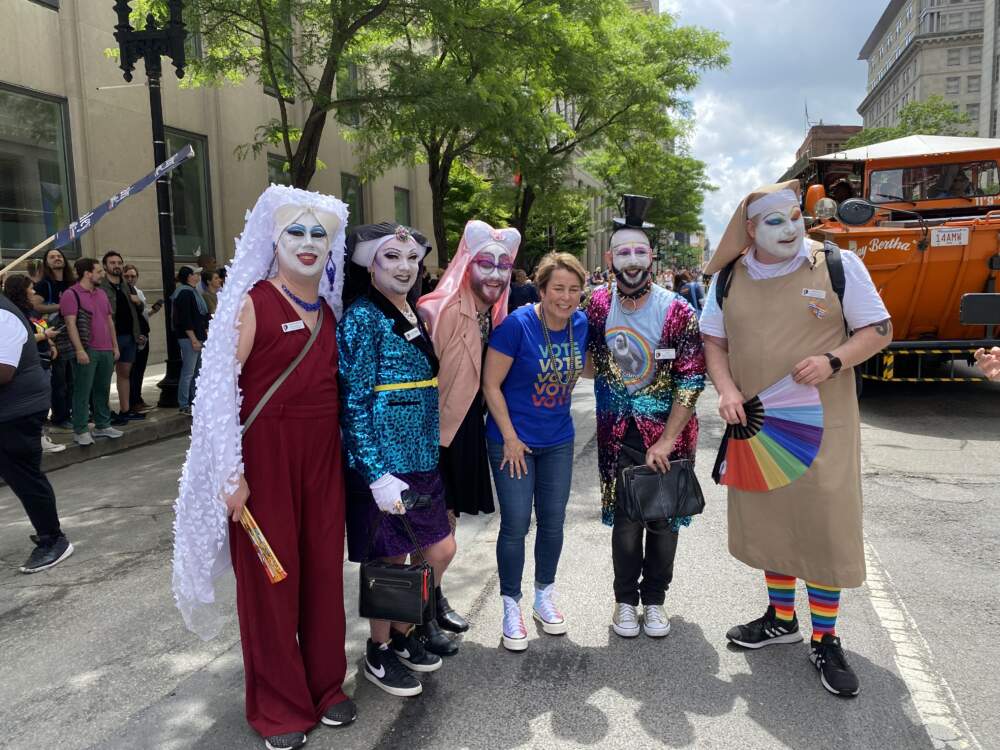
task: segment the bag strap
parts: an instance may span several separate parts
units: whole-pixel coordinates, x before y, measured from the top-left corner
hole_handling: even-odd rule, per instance
[[[241,429],[241,435],[245,434],[256,418],[277,390],[296,368],[306,356],[317,338],[323,322],[323,309],[321,305],[316,325],[313,328],[308,340],[298,355],[278,377],[265,393],[246,419]]]
[[[732,261],[720,270],[718,276],[715,289],[715,295],[717,304],[720,310],[723,308],[724,300],[728,295],[730,288],[735,265],[739,258]]]

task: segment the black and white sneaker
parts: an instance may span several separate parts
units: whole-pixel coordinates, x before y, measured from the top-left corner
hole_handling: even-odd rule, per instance
[[[422,691],[422,685],[418,679],[400,663],[394,651],[384,644],[378,644],[369,639],[366,649],[364,675],[367,679],[389,694],[397,696],[406,697],[419,695]]]
[[[332,726],[337,727],[349,725],[355,721],[357,717],[357,713],[355,705],[352,700],[348,698],[347,700],[332,705],[328,707],[321,718],[322,723],[328,726]]]
[[[847,661],[839,638],[827,633],[819,643],[813,642],[810,656],[810,660],[819,672],[823,687],[832,694],[842,697],[854,697],[860,693],[859,679]]]
[[[735,626],[728,631],[726,635],[727,639],[738,646],[751,649],[756,649],[769,645],[801,642],[802,638],[797,621],[797,617],[793,615],[793,620],[789,623],[779,620],[775,616],[774,606],[769,606],[764,616],[745,624]]]
[[[73,546],[63,534],[55,538],[49,537],[44,538],[33,535],[29,538],[37,545],[25,563],[20,568],[20,572],[28,574],[39,572],[55,566],[70,556],[74,550]]]
[[[430,652],[415,634],[415,630],[411,630],[409,634],[403,634],[393,630],[390,632],[391,648],[400,662],[412,671],[421,672],[432,672],[438,670],[442,665],[442,658]]]
[[[302,747],[306,744],[307,738],[305,734],[301,732],[293,732],[285,734],[273,736],[265,738],[265,747],[269,750],[295,750]]]

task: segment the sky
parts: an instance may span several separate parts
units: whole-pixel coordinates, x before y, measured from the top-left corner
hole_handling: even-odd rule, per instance
[[[709,177],[719,191],[707,194],[702,219],[710,242],[715,246],[740,200],[759,185],[773,183],[792,163],[805,135],[805,106],[813,124],[862,124],[856,110],[866,92],[867,66],[857,55],[889,0],[769,0],[661,0],[661,8],[675,15],[681,23],[719,31],[729,41],[731,62],[727,69],[708,72],[691,95],[697,125],[690,140],[691,155],[707,163]]]

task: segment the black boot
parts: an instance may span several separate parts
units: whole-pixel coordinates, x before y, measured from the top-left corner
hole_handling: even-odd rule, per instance
[[[452,656],[458,652],[458,644],[440,628],[436,620],[427,612],[425,616],[425,624],[416,628],[415,635],[421,641],[428,652],[441,656]]]
[[[466,632],[469,628],[469,623],[462,616],[452,609],[442,592],[441,587],[436,587],[436,600],[437,622],[440,627],[446,630],[456,633],[461,633]]]

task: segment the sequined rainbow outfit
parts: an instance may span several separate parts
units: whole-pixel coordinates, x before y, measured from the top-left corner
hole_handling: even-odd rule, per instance
[[[584,305],[590,328],[588,348],[594,362],[599,471],[601,490],[603,523],[612,527],[614,520],[616,468],[622,440],[630,419],[634,419],[647,449],[660,438],[674,403],[693,408],[705,384],[706,367],[697,316],[693,309],[682,297],[676,295],[667,312],[657,350],[673,350],[673,358],[657,360],[652,382],[630,394],[622,371],[608,347],[605,334],[613,297],[611,289],[602,287],[595,290]],[[671,459],[694,459],[698,432],[697,417],[692,417],[677,439]],[[690,523],[690,518],[677,519],[675,525]]]

